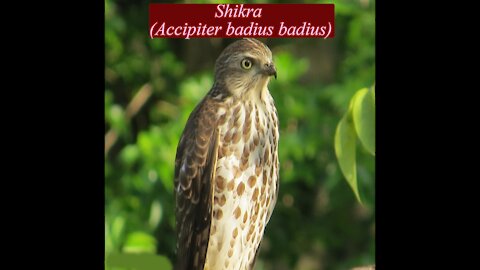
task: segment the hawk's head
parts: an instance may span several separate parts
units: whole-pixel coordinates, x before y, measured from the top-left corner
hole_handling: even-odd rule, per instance
[[[216,61],[215,68],[215,82],[220,85],[232,95],[239,96],[243,96],[247,93],[253,91],[260,91],[265,88],[269,81],[270,76],[274,75],[276,79],[277,73],[272,58],[272,54],[269,48],[261,42],[255,39],[246,38],[237,41],[226,47]]]

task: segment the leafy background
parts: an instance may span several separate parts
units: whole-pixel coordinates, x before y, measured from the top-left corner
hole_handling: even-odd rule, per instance
[[[341,172],[335,155],[334,140],[337,125],[347,111],[350,100],[357,90],[372,86],[375,81],[375,2],[367,0],[335,1],[336,36],[332,39],[261,39],[272,49],[279,79],[271,81],[269,88],[276,102],[280,120],[280,192],[276,208],[267,227],[256,269],[301,269],[345,269],[375,263],[375,159],[357,141],[356,166],[362,206],[358,201]],[[174,229],[173,172],[175,151],[181,133],[190,112],[212,85],[213,64],[219,53],[234,39],[149,39],[148,34],[148,2],[128,0],[105,0],[105,248],[107,269],[165,269],[169,269],[174,259],[175,236]],[[332,3],[332,1],[304,1],[310,3]],[[127,254],[131,260],[122,261],[121,254]],[[274,1],[252,1],[266,3]]]

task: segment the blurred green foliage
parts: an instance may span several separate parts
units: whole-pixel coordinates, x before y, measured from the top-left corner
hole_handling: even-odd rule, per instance
[[[335,1],[335,39],[261,39],[272,49],[279,79],[271,82],[269,88],[276,102],[280,121],[280,194],[275,210],[267,227],[256,269],[262,270],[281,269],[347,269],[357,266],[374,264],[375,260],[375,159],[362,147],[358,147],[356,156],[358,180],[364,206],[357,202],[337,163],[334,147],[335,128],[348,107],[350,99],[358,89],[373,85],[375,80],[375,2],[367,0]],[[148,34],[148,3],[130,0],[105,0],[105,140],[107,148],[105,156],[105,246],[107,269],[134,269],[124,264],[118,254],[160,255],[150,261],[163,269],[168,269],[167,262],[174,263],[175,235],[174,222],[173,173],[176,146],[190,112],[211,87],[214,61],[231,39],[149,39]],[[313,3],[330,3],[333,1],[305,1]],[[267,3],[272,1],[253,1]]]

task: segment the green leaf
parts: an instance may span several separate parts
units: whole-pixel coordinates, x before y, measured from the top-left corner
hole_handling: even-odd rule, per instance
[[[356,136],[355,131],[352,120],[350,116],[351,105],[349,111],[346,113],[337,126],[335,137],[335,152],[342,172],[353,191],[358,201],[362,203],[359,193],[357,180],[356,165]]]
[[[111,238],[111,234],[110,234],[108,226],[107,221],[105,221],[105,252],[108,253],[112,251],[114,246],[113,242]]]
[[[151,204],[149,222],[148,220],[149,226],[153,229],[155,229],[157,225],[158,225],[162,218],[163,213],[162,208],[162,206],[158,200],[154,200]]]
[[[111,106],[108,117],[110,120],[111,127],[120,133],[124,133],[127,132],[127,124],[125,120],[125,112],[123,108],[119,105],[115,104]]]
[[[143,232],[135,232],[128,234],[127,239],[123,249],[124,252],[139,253],[155,253],[156,251],[156,242],[155,238],[148,234]]]
[[[106,258],[106,264],[110,267],[123,267],[128,268],[134,270],[160,270],[158,269],[166,270],[170,270],[173,268],[171,263],[167,257],[158,255],[150,254],[109,254]]]
[[[124,232],[125,226],[126,221],[124,217],[120,215],[118,215],[118,216],[114,218],[112,225],[111,223],[111,228],[110,232],[109,237],[112,242],[112,246],[114,250],[118,248],[119,248],[122,238]]]
[[[137,146],[138,145],[128,145],[124,147],[121,152],[120,155],[121,158],[124,163],[130,166],[134,164],[138,159],[140,156],[140,152]]]
[[[352,114],[355,130],[362,144],[369,153],[375,156],[375,108],[373,92],[366,88],[362,88],[364,89],[359,90],[352,99],[353,105],[352,110]]]

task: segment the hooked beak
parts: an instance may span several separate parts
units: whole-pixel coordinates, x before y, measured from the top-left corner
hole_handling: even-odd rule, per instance
[[[275,79],[277,79],[277,72],[274,64],[272,63],[267,63],[269,64],[265,64],[265,66],[264,71],[266,75],[270,76],[274,75]]]

